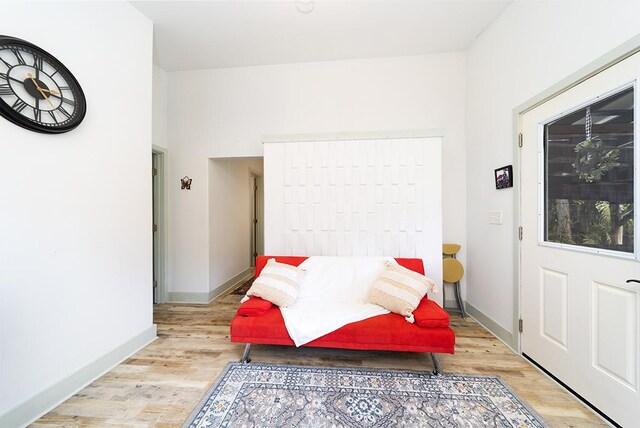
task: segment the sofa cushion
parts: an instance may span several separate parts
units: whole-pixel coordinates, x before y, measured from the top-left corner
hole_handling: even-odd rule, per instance
[[[448,327],[450,322],[449,314],[435,302],[424,297],[420,302],[418,306],[413,313],[416,325],[423,327]]]
[[[259,316],[264,314],[269,311],[273,305],[270,301],[257,297],[252,297],[248,299],[248,300],[241,304],[237,311],[238,316],[248,317]]]
[[[426,295],[427,291],[433,291],[435,284],[432,280],[412,270],[403,267],[392,262],[380,275],[372,287],[369,294],[369,302],[379,305],[392,312],[402,315],[406,317],[410,317],[412,313],[417,307],[421,299]]]
[[[288,307],[294,303],[298,295],[300,282],[304,275],[304,271],[297,267],[282,263],[278,263],[275,259],[270,259],[260,273],[247,293],[247,296],[256,296],[269,301],[276,305],[283,307]]]
[[[449,353],[454,353],[455,335],[449,327],[431,328],[420,327],[416,324],[408,323],[401,315],[391,313],[385,315],[381,315],[346,325],[337,330],[304,345],[311,347],[322,347],[367,350],[378,350],[424,352]],[[254,317],[235,317],[231,324],[231,341],[243,343],[287,345],[295,345],[288,333],[279,307],[273,306],[265,315]]]

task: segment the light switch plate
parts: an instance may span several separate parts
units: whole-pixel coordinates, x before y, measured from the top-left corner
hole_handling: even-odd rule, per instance
[[[503,224],[503,212],[501,211],[492,210],[489,214],[489,223],[499,225]]]

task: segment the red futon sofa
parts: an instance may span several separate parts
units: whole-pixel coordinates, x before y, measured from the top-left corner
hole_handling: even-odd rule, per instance
[[[407,322],[403,316],[393,313],[385,314],[348,324],[302,346],[351,349],[358,350],[381,350],[419,352],[431,352],[434,365],[434,373],[440,374],[441,370],[437,353],[454,353],[455,336],[449,325],[449,315],[436,303],[425,296],[414,312],[415,323]],[[295,345],[287,331],[279,307],[257,297],[253,297],[239,306],[237,314],[231,322],[230,337],[232,342],[247,343],[241,362],[249,362],[250,344]],[[308,257],[288,256],[258,256],[256,264],[256,278],[260,273],[268,259],[275,258],[278,262],[298,266]],[[398,258],[395,260],[402,266],[424,275],[424,267],[421,259]]]

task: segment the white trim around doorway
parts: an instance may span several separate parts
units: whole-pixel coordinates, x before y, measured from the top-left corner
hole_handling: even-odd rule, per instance
[[[157,224],[158,227],[157,234],[158,245],[160,249],[159,253],[155,261],[158,265],[158,275],[157,279],[158,283],[157,290],[157,303],[165,303],[168,299],[167,269],[168,251],[167,241],[168,231],[168,203],[168,192],[167,177],[168,153],[166,149],[158,146],[152,145],[152,155],[158,155],[158,169],[157,173],[159,186],[158,193],[160,199],[157,203],[159,206]]]

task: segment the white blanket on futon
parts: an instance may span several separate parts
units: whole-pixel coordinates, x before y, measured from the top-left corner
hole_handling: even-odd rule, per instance
[[[312,256],[299,266],[307,271],[301,284],[298,298],[292,306],[280,309],[289,334],[297,347],[310,342],[347,324],[390,312],[380,306],[365,302],[370,288],[388,262],[396,263],[394,259],[389,257],[328,257]]]

